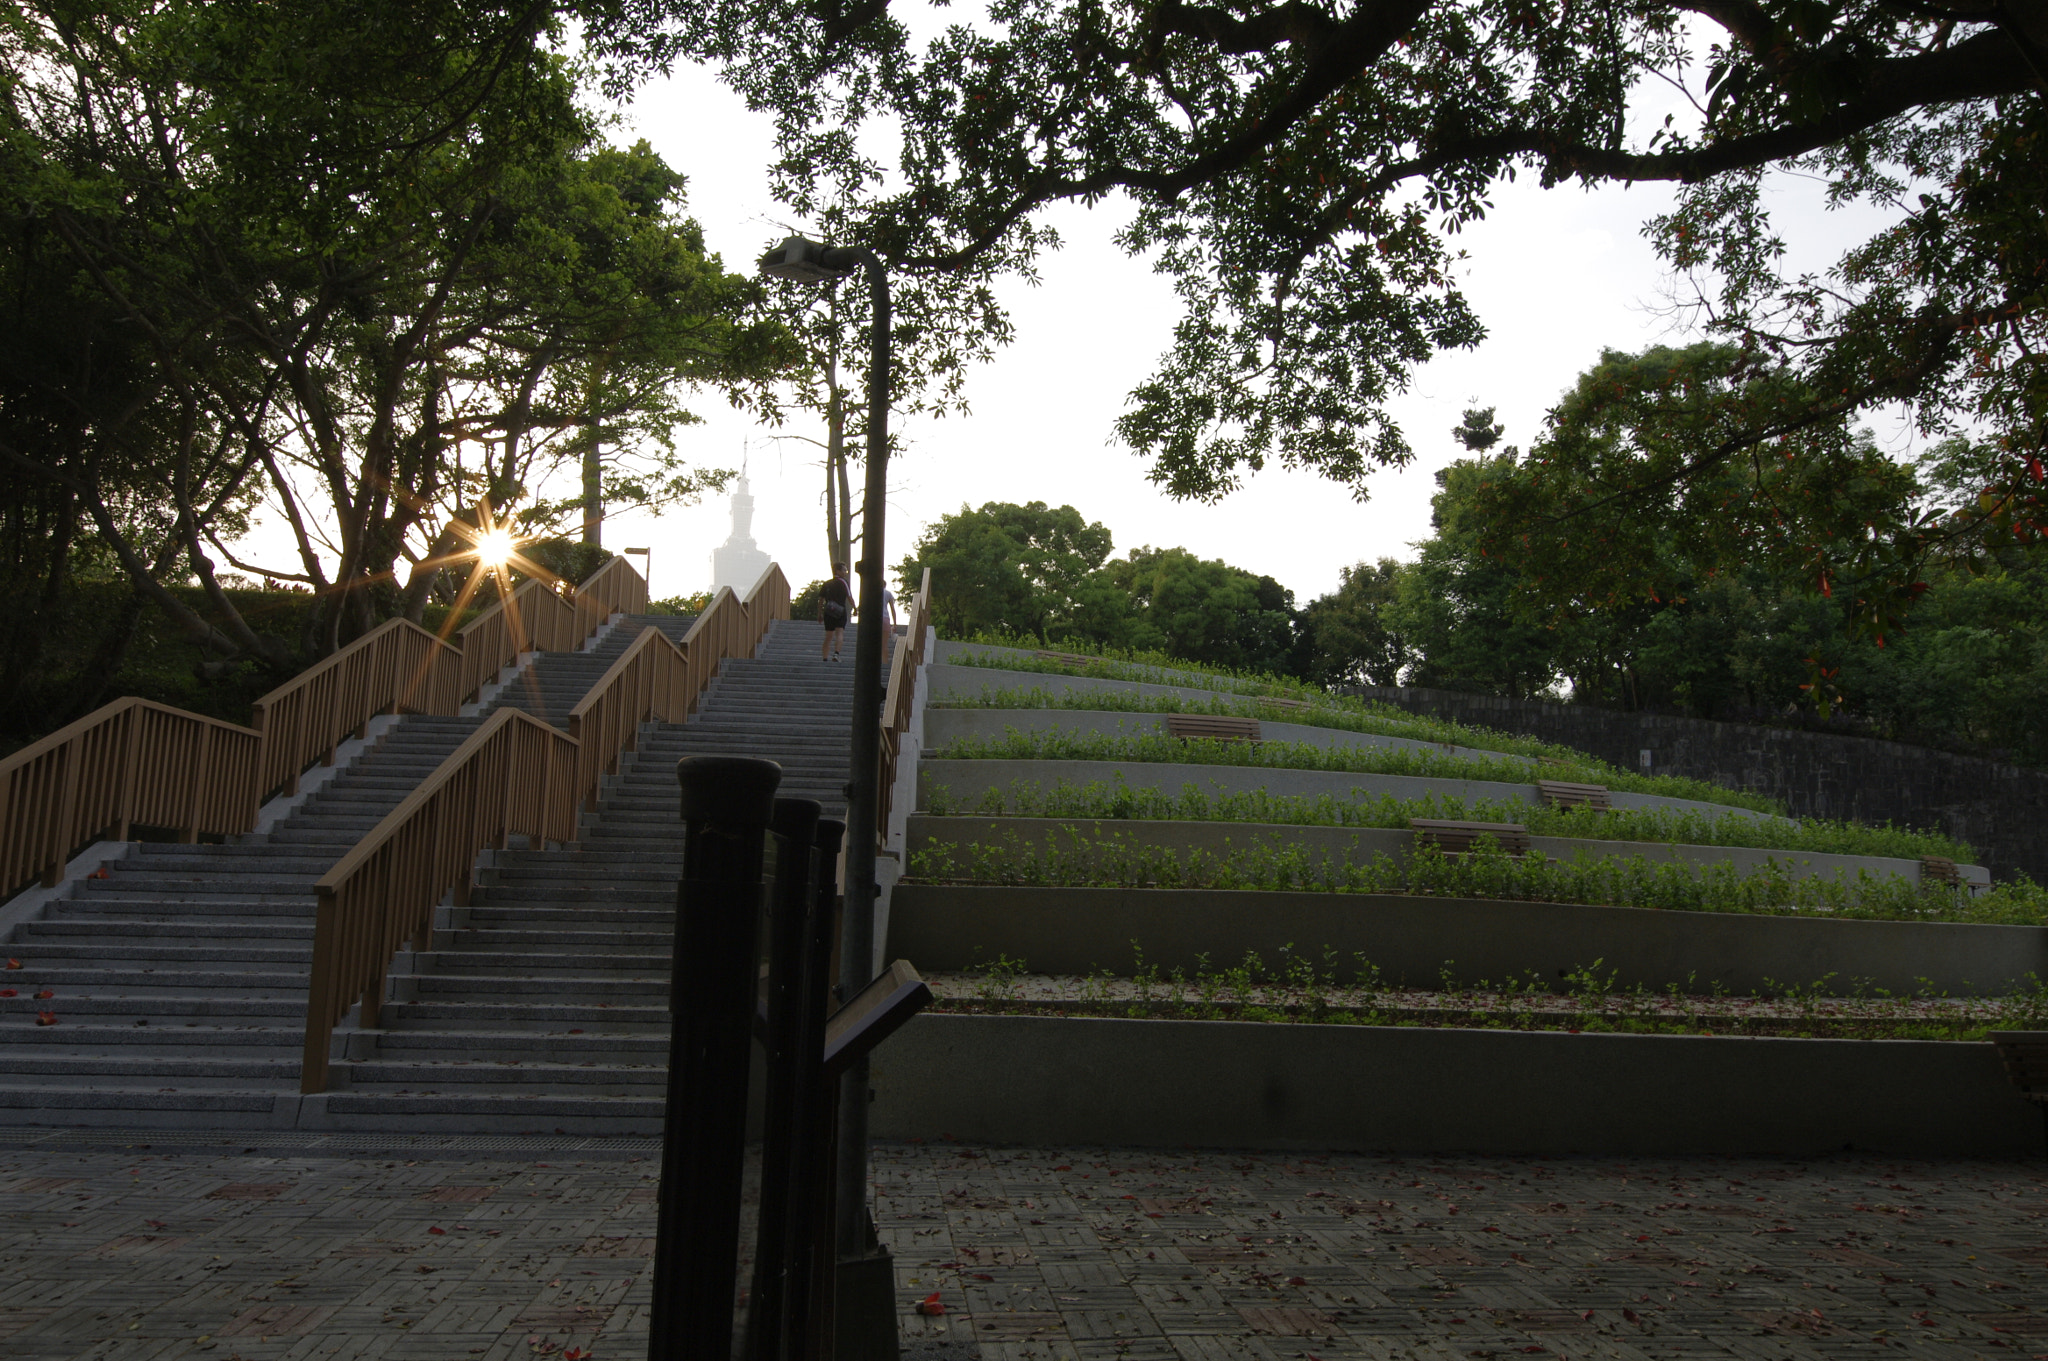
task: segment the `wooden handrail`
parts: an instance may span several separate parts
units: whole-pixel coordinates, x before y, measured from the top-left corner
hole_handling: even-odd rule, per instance
[[[925,568],[906,614],[904,644],[896,649],[891,659],[890,671],[881,716],[881,741],[876,838],[886,840],[891,812],[897,765],[903,735],[907,733],[912,716],[917,671],[924,663],[926,620],[929,608],[930,568]]]
[[[460,705],[455,687],[462,653],[427,630],[405,619],[392,619],[255,701],[251,725],[264,735],[259,783],[262,792],[296,793],[302,772],[316,761],[331,765],[336,746],[349,735],[360,735],[368,718],[386,713],[454,714]]]
[[[255,823],[260,787],[258,773],[263,736],[254,730],[134,697],[117,700],[0,761],[0,893],[11,892],[38,875],[46,886],[58,883],[71,853],[107,829],[126,840],[131,823],[176,829],[185,842],[202,835],[247,832]]]
[[[615,556],[569,593],[572,598],[601,613],[606,617],[617,613],[635,614],[646,613],[649,601],[648,582],[621,556]]]
[[[574,739],[518,709],[499,710],[321,878],[316,888],[318,899],[302,1071],[303,1092],[326,1090],[333,1027],[360,1001],[364,1027],[376,1026],[388,964],[408,939],[417,950],[430,948],[434,909],[451,890],[458,904],[467,903],[476,852],[487,846],[503,846],[510,834],[564,842],[574,839],[576,803],[572,792],[579,745]]]
[[[500,710],[321,880],[303,1056],[302,1091],[326,1090],[334,1026],[360,1002],[364,1027],[375,1028],[389,962],[409,939],[417,950],[430,947],[433,910],[449,892],[466,904],[476,852],[513,834],[564,842],[575,840],[579,807],[595,796],[601,776],[637,739],[639,721],[650,716],[677,722],[695,706],[725,657],[752,655],[772,619],[789,617],[787,579],[772,565],[744,603],[722,588],[679,646],[653,627],[645,629],[569,714],[570,736],[517,710]]]
[[[757,638],[765,633],[769,622],[775,619],[788,620],[792,595],[789,583],[778,562],[771,562],[754,583],[745,598],[750,617],[758,626]]]
[[[725,658],[752,655],[773,619],[788,619],[789,595],[787,582],[777,565],[770,564],[743,605],[728,588],[721,588],[678,646],[653,626],[646,628],[569,713],[569,732],[582,743],[577,780],[580,801],[593,802],[601,776],[616,767],[618,756],[635,746],[638,725],[649,718],[681,723],[695,708]]]
[[[650,718],[680,723],[695,702],[703,686],[694,684],[688,651],[649,625],[568,714],[568,731],[580,744],[574,788],[579,806],[595,802],[600,778],[615,767],[619,756],[636,744],[639,723]]]
[[[523,650],[574,650],[614,612],[645,609],[647,582],[622,558],[614,558],[568,600],[536,581],[524,583],[461,631],[459,648],[404,619],[387,622],[256,700],[249,728],[135,698],[118,700],[0,762],[0,893],[10,892],[34,876],[55,884],[72,852],[109,828],[125,840],[130,823],[171,827],[189,841],[202,834],[233,834],[254,827],[262,799],[276,792],[296,793],[302,772],[315,761],[332,762],[336,746],[377,714],[396,712],[449,714]]]
[[[609,618],[595,598],[580,604],[564,598],[539,580],[528,580],[484,610],[478,617],[458,632],[460,655],[453,684],[458,700],[468,701],[503,668],[525,651],[573,651]]]

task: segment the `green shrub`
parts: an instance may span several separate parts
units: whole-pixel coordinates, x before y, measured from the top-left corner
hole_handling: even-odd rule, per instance
[[[680,616],[694,617],[702,614],[709,606],[714,594],[708,590],[692,595],[680,595],[650,602],[648,612],[655,615]]]

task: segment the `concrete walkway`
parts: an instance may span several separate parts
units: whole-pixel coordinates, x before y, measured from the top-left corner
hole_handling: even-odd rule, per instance
[[[1031,1361],[1412,1358],[1446,1361],[1864,1356],[2048,1359],[2048,1162],[1918,1163],[1847,1157],[1806,1162],[1521,1160],[984,1149],[941,1143],[879,1149],[880,1226],[897,1254],[906,1357]],[[649,1139],[165,1134],[19,1130],[0,1145],[0,1355],[14,1361],[84,1358],[491,1358],[644,1356],[657,1148]],[[917,1315],[915,1302],[936,1293],[944,1315]]]

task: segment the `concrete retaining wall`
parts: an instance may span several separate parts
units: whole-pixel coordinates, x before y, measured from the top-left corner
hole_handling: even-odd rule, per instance
[[[1807,1155],[1851,1149],[1926,1156],[2033,1156],[2043,1150],[2042,1117],[2007,1081],[1989,1044],[1685,1037],[939,1014],[919,1016],[874,1055],[872,1132],[883,1139],[952,1137],[970,1142],[1022,1145],[1102,1145],[1549,1154],[1706,1154]]]
[[[893,893],[888,952],[928,970],[958,970],[1008,954],[1037,972],[1073,974],[1132,968],[1134,939],[1150,964],[1193,971],[1204,954],[1213,968],[1234,964],[1252,949],[1272,964],[1284,945],[1312,955],[1331,947],[1345,964],[1360,953],[1394,982],[1435,984],[1446,965],[1461,984],[1518,979],[1530,972],[1549,980],[1599,960],[1625,987],[1720,986],[1739,994],[1774,991],[1773,983],[1805,986],[1832,974],[1837,996],[1858,982],[1900,994],[1925,988],[1957,994],[2006,992],[2025,985],[2029,975],[2048,981],[2048,927],[1849,920],[1412,896],[1198,890],[989,887],[898,884]]]
[[[1079,844],[1116,839],[1129,846],[1164,848],[1183,855],[1198,849],[1216,857],[1253,845],[1278,843],[1303,850],[1315,863],[1368,863],[1380,854],[1403,864],[1412,852],[1415,834],[1405,829],[1332,827],[1238,822],[1191,822],[1136,819],[1063,819],[965,816],[937,817],[919,814],[908,822],[909,852],[977,843],[1004,847],[1015,837],[1022,845],[1070,849]],[[1853,879],[1860,874],[1891,876],[1919,883],[1923,866],[1919,860],[1732,847],[1531,836],[1530,848],[1552,859],[1569,860],[1577,856],[1640,856],[1649,861],[1685,864],[1696,869],[1722,863],[1748,874],[1775,865],[1794,880],[1815,876]],[[1968,867],[1981,879],[1982,867]]]
[[[970,806],[991,789],[1007,793],[1016,782],[1046,790],[1060,783],[1082,786],[1098,781],[1113,789],[1120,781],[1134,789],[1154,789],[1176,794],[1189,783],[1211,796],[1263,790],[1275,796],[1313,798],[1324,794],[1336,799],[1421,798],[1433,793],[1473,801],[1488,799],[1541,805],[1538,785],[1485,781],[1291,769],[1278,767],[1167,763],[1009,759],[955,759],[925,755],[919,763],[919,808],[929,808],[932,789],[943,788],[956,803]],[[1661,808],[1710,816],[1769,817],[1749,810],[1690,800],[1612,791],[1609,802],[1621,809]],[[941,711],[930,711],[927,726]]]

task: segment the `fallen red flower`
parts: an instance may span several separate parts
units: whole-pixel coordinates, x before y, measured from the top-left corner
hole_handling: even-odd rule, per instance
[[[922,1316],[940,1316],[945,1314],[946,1308],[940,1300],[940,1292],[934,1292],[916,1304],[916,1313]]]
[[[16,989],[8,989],[0,990],[0,998],[10,998],[18,995]]]
[[[18,959],[8,958],[6,967],[11,970],[18,970],[23,967],[22,962]]]
[[[47,1000],[53,998],[55,994],[53,989],[45,988],[34,994],[36,1000]]]
[[[38,1012],[36,1023],[39,1026],[48,1026],[58,1024],[58,1019],[55,1013],[46,1011]]]

